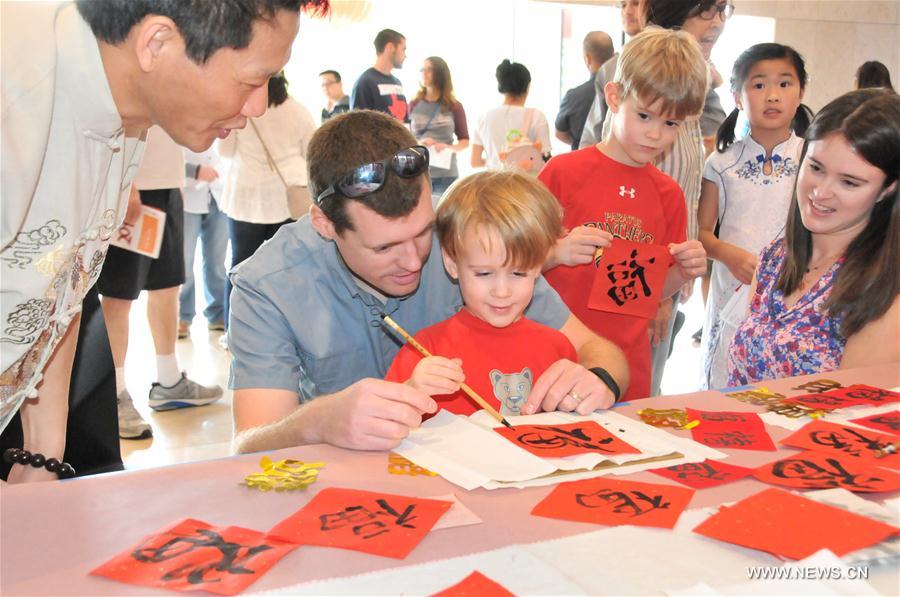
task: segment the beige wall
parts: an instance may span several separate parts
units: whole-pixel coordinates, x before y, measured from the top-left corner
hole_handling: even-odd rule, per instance
[[[895,89],[900,90],[900,0],[734,0],[738,14],[769,17],[776,20],[775,41],[794,47],[804,56],[810,76],[810,83],[805,102],[816,111],[830,100],[851,89],[855,72],[859,65],[868,60],[879,60],[889,68]],[[588,4],[615,5],[610,0],[548,0]]]
[[[868,60],[879,60],[888,67],[895,90],[900,82],[900,0],[811,0],[791,1],[779,0],[773,3],[776,21],[775,41],[794,47],[805,57],[810,78],[806,103],[816,111],[830,100],[852,88],[854,74],[859,65]],[[742,10],[744,3],[737,0]]]

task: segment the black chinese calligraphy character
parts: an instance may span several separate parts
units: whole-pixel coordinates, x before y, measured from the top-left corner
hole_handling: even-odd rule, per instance
[[[854,457],[859,457],[866,452],[875,453],[886,447],[888,444],[864,435],[861,431],[843,426],[842,432],[829,430],[813,431],[809,437],[813,443],[840,451]]]
[[[676,473],[676,478],[684,480],[709,480],[724,481],[728,479],[729,473],[722,471],[718,471],[712,466],[704,461],[700,463],[690,463],[666,467],[671,471]]]
[[[412,529],[417,528],[412,523],[417,517],[412,515],[415,509],[415,504],[408,505],[401,513],[389,504],[386,499],[379,499],[375,501],[382,509],[373,511],[361,505],[349,506],[336,513],[319,515],[321,531],[330,531],[350,527],[354,534],[366,540],[390,532],[391,526],[383,518],[393,519],[394,525]]]
[[[718,446],[728,448],[733,448],[753,445],[756,440],[755,436],[739,431],[729,431],[727,432],[710,432],[703,435],[704,441],[707,445],[714,446]]]
[[[896,414],[885,414],[877,416],[871,418],[870,421],[875,424],[882,425],[895,432],[900,432],[900,415]]]
[[[517,437],[517,441],[523,445],[539,449],[555,449],[570,446],[606,452],[613,452],[603,446],[614,441],[612,437],[597,439],[591,438],[581,427],[576,427],[569,430],[551,426],[534,426],[535,431],[529,431]]]
[[[628,259],[607,265],[607,276],[612,284],[607,293],[619,307],[629,301],[639,298],[639,290],[645,298],[650,296],[651,290],[646,281],[645,274],[646,266],[655,263],[656,257],[644,260],[637,260],[638,250],[633,248],[630,257],[630,262]],[[639,281],[640,287],[635,287]]]
[[[808,394],[805,395],[794,397],[793,400],[800,403],[807,404],[838,407],[844,405],[846,402],[842,397],[825,394]]]
[[[671,502],[663,502],[664,498],[660,495],[652,496],[640,491],[633,490],[626,492],[615,491],[610,489],[601,489],[595,492],[586,494],[576,494],[575,498],[577,503],[584,507],[591,508],[612,507],[612,512],[619,514],[625,514],[631,517],[641,516],[658,509],[668,509]]]
[[[784,479],[799,479],[805,482],[803,486],[811,488],[824,488],[843,487],[850,490],[876,490],[878,486],[872,486],[873,482],[885,481],[883,478],[850,473],[842,466],[838,460],[829,458],[825,460],[827,467],[811,461],[797,458],[779,461],[773,464],[772,472],[773,476]]]
[[[715,412],[704,412],[699,416],[703,420],[713,422],[734,422],[743,423],[748,421],[747,416],[739,413]]]
[[[189,584],[221,582],[221,576],[228,574],[256,574],[254,570],[247,569],[244,565],[257,554],[272,549],[270,545],[262,544],[250,546],[227,541],[219,534],[210,530],[197,528],[194,536],[184,536],[174,537],[159,547],[148,547],[156,538],[148,539],[132,551],[132,557],[139,562],[156,563],[172,559],[202,548],[210,548],[218,550],[221,554],[221,559],[217,562],[200,565],[190,563],[165,573],[161,578],[165,583],[184,576]],[[209,578],[205,576],[212,571],[222,573],[217,577]]]
[[[886,402],[890,398],[896,396],[896,394],[887,390],[869,386],[862,386],[860,387],[851,388],[846,391],[846,397],[856,400],[868,401],[874,403]]]

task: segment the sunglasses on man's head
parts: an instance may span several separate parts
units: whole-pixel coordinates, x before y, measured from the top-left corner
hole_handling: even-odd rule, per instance
[[[414,146],[401,150],[386,160],[365,164],[355,167],[352,171],[324,190],[316,197],[315,202],[320,205],[328,197],[338,192],[348,198],[356,198],[377,192],[385,185],[389,169],[398,176],[405,179],[413,178],[427,171],[429,166],[429,156],[428,149],[423,146]]]

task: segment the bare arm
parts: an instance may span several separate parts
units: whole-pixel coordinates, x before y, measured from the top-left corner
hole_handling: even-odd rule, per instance
[[[469,147],[469,139],[459,139],[456,143],[450,146],[454,152],[459,152]]]
[[[848,339],[840,366],[843,369],[889,363],[895,363],[900,361],[900,296],[897,296],[888,311],[879,319],[872,321]]]
[[[470,161],[472,167],[482,167],[486,165],[486,162],[483,155],[484,147],[481,145],[472,142],[471,147],[471,163]]]
[[[74,357],[80,325],[80,313],[71,322],[63,338],[57,346],[43,373],[43,378],[38,387],[38,395],[36,399],[29,399],[24,402],[20,410],[24,440],[23,447],[33,453],[39,453],[48,458],[56,458],[62,462],[65,450],[68,412],[68,395]],[[28,466],[14,465],[8,479],[10,483],[54,480],[58,476],[45,470]]]
[[[242,453],[320,443],[327,443],[345,448],[368,450],[385,450],[393,448],[413,429],[420,425],[422,414],[436,411],[437,405],[430,397],[407,385],[372,379],[363,379],[334,394],[320,396],[305,404],[299,406],[297,393],[289,390],[256,388],[235,390],[233,401],[234,434],[233,447],[235,452]]]
[[[721,261],[742,284],[749,284],[754,274],[758,260],[757,256],[733,244],[720,240],[715,236],[714,231],[719,218],[718,207],[718,188],[714,182],[704,179],[702,183],[698,209],[699,239],[710,258]]]
[[[575,315],[570,315],[566,322],[560,330],[573,344],[578,352],[580,364],[586,368],[599,367],[606,369],[617,383],[623,395],[626,391],[630,381],[630,370],[624,353],[612,342],[596,334],[589,329]]]
[[[696,240],[689,240],[681,243],[669,245],[669,250],[675,261],[674,265],[669,268],[663,289],[662,297],[666,298],[671,296],[676,292],[687,282],[706,273],[707,269],[706,254],[702,244]]]
[[[597,409],[610,407],[616,401],[611,389],[588,368],[601,367],[607,371],[619,387],[622,395],[626,392],[630,379],[628,364],[623,353],[615,344],[593,333],[574,315],[570,315],[560,330],[572,343],[578,352],[579,364],[563,359],[548,367],[536,382],[522,410],[522,414],[532,414],[539,411],[574,411],[580,414],[587,414]]]

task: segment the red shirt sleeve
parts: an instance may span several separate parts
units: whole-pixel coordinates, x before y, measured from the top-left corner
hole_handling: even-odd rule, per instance
[[[394,382],[405,383],[411,376],[416,366],[421,359],[421,355],[407,343],[399,351],[386,374],[384,380]]]

